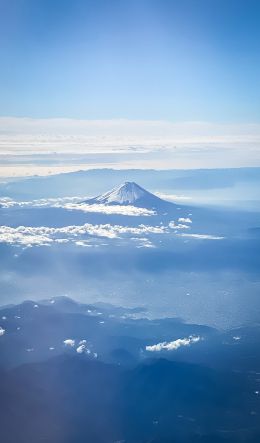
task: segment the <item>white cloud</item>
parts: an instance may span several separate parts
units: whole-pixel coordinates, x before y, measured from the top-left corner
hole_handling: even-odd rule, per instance
[[[5,333],[5,329],[1,327],[0,328],[0,336],[3,336]]]
[[[156,215],[155,211],[150,209],[132,206],[117,205],[113,205],[109,206],[102,204],[90,204],[82,203],[82,201],[87,199],[90,197],[71,197],[43,199],[28,201],[20,201],[22,202],[15,201],[7,197],[3,197],[5,198],[0,198],[0,207],[6,208],[15,207],[48,207],[63,208],[69,210],[81,211],[88,213],[93,213],[114,214],[130,216],[149,216]]]
[[[82,354],[85,353],[89,354],[92,352],[88,349],[87,344],[87,340],[85,339],[81,339],[83,340],[80,340],[76,349],[76,351],[78,354]]]
[[[207,122],[187,122],[153,121],[120,119],[108,120],[85,120],[60,118],[50,119],[42,119],[7,117],[0,117],[0,154],[31,155],[39,153],[43,154],[64,153],[73,155],[73,165],[41,164],[32,164],[31,160],[21,165],[14,163],[0,167],[0,176],[22,175],[39,173],[43,175],[62,172],[82,169],[82,161],[75,165],[75,154],[100,154],[95,163],[90,165],[86,158],[84,165],[84,169],[100,167],[112,167],[137,168],[153,168],[158,169],[183,168],[256,166],[260,164],[260,124],[218,124]],[[121,155],[120,160],[112,160],[108,163],[106,158],[101,154],[116,153]],[[133,154],[132,159],[123,154]]]
[[[188,346],[192,344],[196,343],[201,340],[201,337],[197,336],[191,336],[187,338],[180,338],[176,340],[169,342],[162,342],[154,345],[150,345],[146,346],[146,351],[153,352],[159,352],[164,350],[169,351],[173,351],[178,349],[183,346]]]
[[[84,353],[86,351],[86,347],[83,343],[82,345],[80,345],[76,348],[76,352],[80,354]]]
[[[140,238],[136,237],[138,238],[133,238],[130,240],[136,241],[138,243],[136,247],[139,248],[155,248],[156,246],[147,238]]]
[[[82,240],[81,236],[101,237],[105,237],[109,239],[115,239],[127,235],[162,234],[168,231],[164,226],[152,226],[141,224],[136,227],[130,227],[126,226],[105,224],[95,225],[87,223],[83,225],[71,225],[59,228],[44,227],[38,227],[20,226],[15,228],[7,226],[0,226],[0,242],[22,245],[29,247],[34,246],[47,246],[54,242],[60,243],[62,242],[71,241],[81,246],[83,245],[78,242]]]
[[[179,201],[184,201],[191,200],[192,198],[188,196],[182,195],[171,194],[167,194],[159,192],[155,192],[156,195],[162,199],[167,200],[172,202]]]
[[[178,222],[183,223],[192,223],[192,221],[189,217],[185,218],[181,217],[178,219]]]
[[[78,246],[85,247],[92,247],[95,245],[91,244],[90,244],[86,241],[77,241],[74,243]]]
[[[144,208],[132,206],[114,205],[109,206],[102,204],[85,204],[83,203],[79,204],[75,204],[69,203],[63,206],[66,209],[83,211],[84,212],[90,212],[108,214],[108,215],[113,214],[123,215],[130,216],[149,216],[157,214],[155,211]]]
[[[44,198],[36,200],[26,201],[15,201],[8,197],[4,197],[0,198],[0,207],[6,208],[15,207],[23,207],[21,208],[28,207],[66,207],[66,205],[79,203],[83,201],[85,199],[89,198],[89,196],[78,197],[73,197],[51,198]]]
[[[74,347],[75,345],[75,340],[73,339],[67,339],[63,341],[64,345],[70,347]]]
[[[176,222],[172,221],[169,223],[169,227],[172,229],[177,230],[190,229],[190,226],[180,223],[176,224],[174,223]]]
[[[152,235],[160,235],[170,233],[169,228],[173,230],[174,235],[178,237],[182,237],[200,240],[221,240],[225,238],[215,235],[177,232],[190,229],[190,225],[179,223],[173,221],[169,223],[168,227],[163,225],[155,226],[141,224],[137,226],[128,226],[105,224],[93,224],[87,223],[83,225],[70,225],[58,228],[43,226],[39,227],[19,226],[15,228],[7,226],[0,226],[0,243],[7,243],[13,245],[20,245],[24,247],[43,246],[48,246],[55,244],[72,243],[80,247],[99,247],[102,245],[108,245],[108,243],[101,243],[97,239],[105,238],[112,241],[117,240],[124,241],[126,238],[137,242],[136,247],[143,248],[154,248],[156,246],[149,236]]]
[[[133,145],[142,146],[146,149],[152,145],[159,146],[166,145],[176,146],[176,144],[193,144],[210,145],[218,143],[234,144],[239,143],[257,143],[260,139],[260,124],[218,124],[207,122],[175,122],[160,120],[132,120],[124,119],[102,120],[91,120],[60,118],[42,119],[7,117],[0,117],[0,124],[1,135],[0,140],[0,148],[3,152],[25,151],[38,151],[43,152],[48,150],[62,152],[103,152],[120,151]]]
[[[195,234],[181,233],[176,235],[178,235],[178,236],[191,238],[205,240],[221,240],[225,238],[226,237],[212,235],[206,234]]]

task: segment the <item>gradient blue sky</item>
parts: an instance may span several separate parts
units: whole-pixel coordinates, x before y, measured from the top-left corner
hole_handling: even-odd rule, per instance
[[[63,117],[89,119],[111,119],[116,118],[169,120],[174,121],[251,122],[260,122],[260,0],[7,0],[0,0],[0,41],[1,59],[0,82],[0,116],[27,116],[35,118]]]

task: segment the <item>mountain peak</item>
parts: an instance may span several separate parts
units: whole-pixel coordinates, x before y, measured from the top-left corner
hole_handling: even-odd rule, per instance
[[[145,197],[146,194],[150,194],[147,191],[134,182],[127,181],[119,186],[114,188],[106,193],[96,197],[97,202],[107,204],[133,205],[137,201],[141,198]]]
[[[161,199],[155,195],[146,190],[136,183],[131,181],[127,181],[109,191],[94,198],[87,200],[86,203],[94,204],[117,205],[128,205],[147,208],[157,208],[158,206],[162,206],[162,204],[169,204]]]

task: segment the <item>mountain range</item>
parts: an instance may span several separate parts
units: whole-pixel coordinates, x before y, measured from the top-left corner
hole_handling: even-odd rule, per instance
[[[1,442],[6,443],[72,443],[173,443],[258,443],[260,436],[259,418],[260,410],[257,368],[259,368],[259,353],[255,352],[252,361],[252,345],[256,352],[259,339],[259,327],[222,332],[203,326],[184,323],[177,319],[158,319],[153,321],[138,317],[143,314],[140,309],[127,309],[105,304],[89,305],[75,302],[67,297],[56,297],[36,302],[28,301],[21,304],[0,308],[0,323],[2,332],[0,338],[0,392],[2,405],[0,414]],[[145,345],[177,339],[174,343],[185,343],[177,338],[195,336],[202,337],[198,343],[160,351],[148,352]]]

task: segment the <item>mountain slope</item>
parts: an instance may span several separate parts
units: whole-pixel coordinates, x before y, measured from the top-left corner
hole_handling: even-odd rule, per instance
[[[45,442],[50,443],[113,443],[117,442],[134,443],[156,442],[203,443],[221,442],[226,443],[246,442],[255,443],[259,442],[259,403],[256,398],[252,400],[250,384],[243,375],[216,371],[199,366],[162,360],[147,362],[127,371],[117,365],[109,365],[96,361],[89,361],[85,355],[76,357],[60,356],[41,363],[25,365],[8,372],[1,372],[0,385],[1,399],[4,406],[0,415],[1,441],[7,443]],[[252,409],[256,414],[249,414]]]
[[[175,205],[169,202],[163,200],[146,190],[134,182],[126,182],[115,188],[107,192],[98,196],[87,200],[85,203],[93,204],[116,205],[130,205],[139,207],[159,209],[165,208],[174,208]]]

